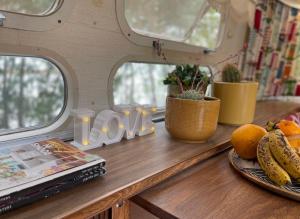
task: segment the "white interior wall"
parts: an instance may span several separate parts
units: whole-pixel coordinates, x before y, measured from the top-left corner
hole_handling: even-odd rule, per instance
[[[82,107],[89,108],[98,111],[109,108],[109,96],[111,96],[108,85],[109,77],[114,66],[122,61],[136,59],[153,61],[154,62],[162,62],[160,58],[156,56],[151,47],[146,47],[138,46],[129,41],[121,32],[116,15],[115,0],[65,0],[65,2],[74,2],[75,5],[67,18],[62,19],[62,23],[49,30],[36,32],[4,28],[0,28],[0,53],[5,54],[21,54],[49,56],[63,64],[67,70],[71,73],[72,78],[73,90],[70,90],[74,97],[74,103],[71,107],[75,108]],[[245,38],[246,28],[246,22],[241,23],[231,11],[227,28],[224,39],[221,46],[217,52],[208,55],[184,53],[171,51],[165,51],[167,57],[169,62],[178,63],[193,63],[198,62],[204,64],[212,64],[233,53],[241,49]],[[72,127],[71,118],[69,120],[57,130],[67,129],[67,127]]]

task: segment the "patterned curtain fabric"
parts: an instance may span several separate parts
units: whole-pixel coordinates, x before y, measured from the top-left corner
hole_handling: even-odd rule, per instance
[[[300,56],[299,38],[300,24],[299,26],[300,14],[298,9],[290,7],[289,5],[285,4],[278,0],[258,0],[256,6],[252,23],[250,22],[248,37],[248,49],[245,55],[244,70],[245,78],[249,80],[258,80],[260,83],[258,98],[261,98],[267,96],[289,96],[300,95],[297,91],[297,78],[300,78],[300,63],[299,54]]]

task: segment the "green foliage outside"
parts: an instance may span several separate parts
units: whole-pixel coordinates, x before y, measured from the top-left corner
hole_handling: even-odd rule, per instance
[[[201,13],[207,2],[206,0],[129,0],[125,0],[125,15],[130,27],[137,32],[147,35],[159,35],[160,37],[179,41],[198,46],[200,46],[212,49],[216,47],[218,38],[219,28],[221,21],[221,14],[211,7],[209,9],[201,18]]]
[[[176,65],[157,64],[135,63],[124,63],[118,70],[115,76],[113,84],[113,88],[114,104],[132,104],[136,103],[143,104],[153,104],[161,108],[165,108],[165,101],[167,94],[167,87],[163,84],[176,84],[174,80],[170,77],[176,68]],[[198,82],[206,77],[208,80],[209,71],[207,67],[200,67],[200,71],[201,73],[197,79],[197,83]],[[186,72],[181,72],[185,69],[178,69],[181,75],[181,78],[185,81],[186,85],[191,84],[191,76]],[[179,65],[178,68],[182,68],[182,65]],[[190,66],[192,71],[193,66]]]
[[[168,74],[175,69],[175,65],[156,64],[134,63],[124,63],[118,70],[115,76],[113,84],[113,88],[114,104],[131,104],[135,103],[144,104],[154,104],[160,107],[165,107],[165,99],[167,91],[167,87],[163,85],[163,81]]]
[[[220,13],[211,7],[201,19],[197,20],[197,16],[206,0],[125,0],[125,15],[130,27],[137,32],[142,33],[147,35],[156,34],[164,38],[169,38],[195,45],[210,48],[216,47],[221,19]],[[118,70],[113,83],[114,104],[130,104],[134,103],[147,104],[155,104],[159,107],[165,107],[165,98],[167,94],[167,86],[163,86],[163,81],[167,76],[171,72],[175,69],[175,65],[150,64],[134,63],[127,63],[122,66]]]
[[[9,130],[22,128],[39,125],[46,125],[53,121],[59,115],[64,104],[64,86],[62,76],[57,68],[44,60],[31,58],[18,58],[3,56],[0,59],[0,134]],[[210,48],[214,48],[216,45],[220,22],[220,14],[212,8],[200,19],[196,19],[205,0],[131,0],[126,0],[126,17],[131,27],[138,32],[153,32],[156,34],[195,45]],[[114,104],[129,104],[133,103],[150,104],[155,104],[160,107],[164,107],[167,87],[163,85],[163,80],[167,74],[175,69],[175,65],[164,65],[133,63],[126,63],[117,72],[113,85]],[[36,15],[45,14],[58,0],[0,0],[0,10]]]
[[[45,13],[50,9],[51,9],[53,5],[57,0],[0,0],[0,10],[2,10],[20,13],[35,15],[40,15]]]
[[[36,126],[45,126],[54,121],[60,113],[63,108],[65,99],[64,82],[63,77],[58,68],[50,62],[40,58],[6,56],[5,56],[0,56],[0,134],[8,131]]]

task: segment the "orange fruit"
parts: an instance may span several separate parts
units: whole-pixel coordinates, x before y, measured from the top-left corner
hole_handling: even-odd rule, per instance
[[[246,159],[252,159],[256,158],[257,154],[257,149],[258,143],[260,140],[267,132],[265,129],[259,126],[252,124],[247,124],[241,126],[235,130],[232,134],[231,138],[231,142],[236,152],[241,158]]]
[[[300,133],[300,128],[298,124],[296,122],[292,121],[285,120],[281,120],[278,124],[277,122],[277,127],[280,128],[281,131],[287,136],[299,135]]]
[[[289,142],[289,143],[293,148],[297,148],[300,149],[300,135],[294,135],[292,136],[288,136],[287,138]]]
[[[300,148],[300,139],[291,139],[293,140],[289,140],[289,144],[294,148]]]

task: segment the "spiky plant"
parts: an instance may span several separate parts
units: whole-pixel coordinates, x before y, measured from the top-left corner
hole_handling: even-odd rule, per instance
[[[204,72],[201,71],[199,65],[191,65],[185,64],[187,65],[177,65],[175,69],[175,70],[168,74],[168,75],[163,82],[166,85],[176,85],[180,86],[179,82],[178,84],[178,79],[179,79],[184,90],[188,90],[189,89],[193,86],[195,86],[200,82],[204,80],[208,83],[209,83],[209,79]]]
[[[235,64],[228,64],[223,68],[222,73],[222,80],[223,82],[238,83],[241,81],[241,73],[240,71]]]
[[[175,97],[182,99],[201,100],[205,99],[204,98],[204,96],[208,85],[210,81],[210,78],[201,72],[199,68],[199,65],[189,66],[191,65],[180,65],[178,66],[177,66],[175,71],[172,72],[164,82],[165,84],[169,84],[178,85],[180,93]]]
[[[179,94],[178,93],[177,98],[183,99],[198,100],[203,100],[204,98],[204,93],[202,93],[198,91],[194,90],[185,90],[187,91],[182,91],[184,92]]]

